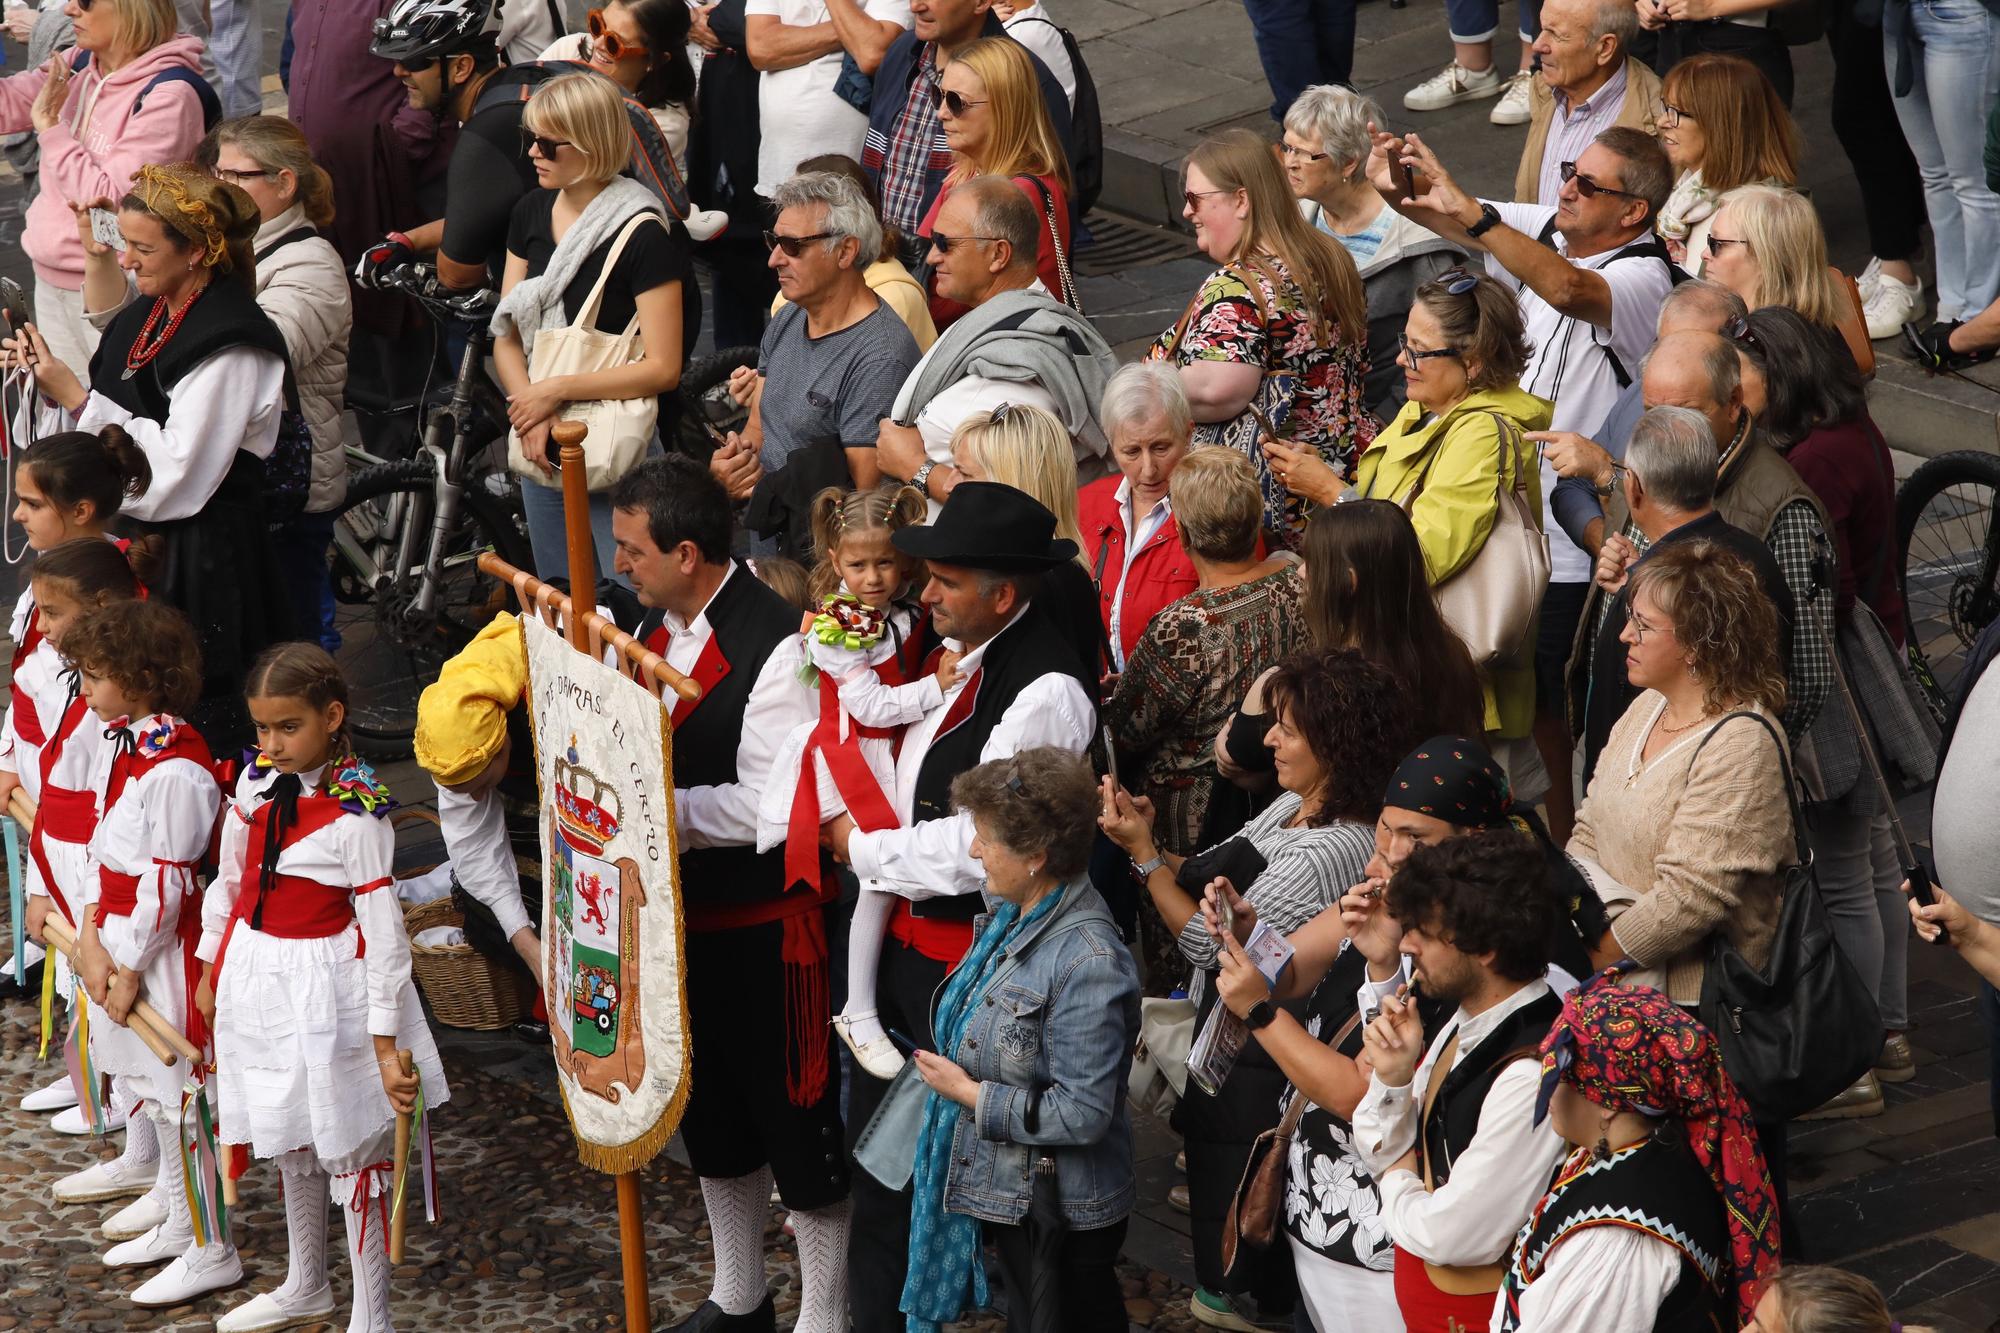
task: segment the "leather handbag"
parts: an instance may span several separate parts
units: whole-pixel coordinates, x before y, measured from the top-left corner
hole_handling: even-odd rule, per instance
[[[1289,1167],[1289,1146],[1311,1101],[1297,1088],[1278,1125],[1260,1134],[1252,1146],[1246,1166],[1226,1212],[1221,1235],[1221,1256],[1225,1274],[1232,1272],[1243,1246],[1264,1250],[1274,1240],[1283,1205],[1285,1180]],[[1332,1038],[1327,1046],[1337,1049],[1358,1025],[1361,1015],[1357,1009]]]
[[[1187,998],[1142,998],[1140,1005],[1140,1032],[1128,1078],[1127,1098],[1133,1107],[1163,1119],[1172,1114],[1185,1090],[1188,1054],[1193,1043],[1196,1006]]]
[[[1697,1014],[1720,1043],[1725,1069],[1745,1097],[1758,1123],[1782,1123],[1827,1102],[1870,1068],[1881,1046],[1882,1022],[1877,1004],[1839,947],[1818,888],[1812,853],[1805,842],[1786,741],[1767,718],[1757,712],[1739,711],[1727,715],[1702,739],[1703,746],[1731,719],[1748,716],[1765,729],[1777,747],[1794,830],[1796,863],[1786,869],[1778,925],[1769,960],[1762,968],[1751,965],[1719,931],[1711,939]]]
[[[640,212],[625,224],[608,252],[597,281],[571,325],[543,329],[536,335],[528,367],[531,384],[554,376],[588,374],[616,369],[639,361],[644,355],[637,310],[622,333],[610,333],[595,327],[606,285],[631,235],[647,221],[662,222],[657,213]],[[588,490],[606,490],[643,460],[654,437],[658,411],[658,397],[647,395],[633,398],[574,401],[564,405],[556,419],[582,422],[589,430],[583,444]],[[547,472],[526,457],[518,431],[509,430],[508,461],[511,471],[545,485],[551,484]]]
[[[1531,644],[1538,614],[1551,574],[1550,547],[1536,507],[1528,496],[1526,442],[1518,425],[1501,414],[1488,410],[1499,430],[1502,457],[1511,450],[1515,461],[1514,484],[1508,486],[1504,469],[1496,460],[1496,509],[1492,529],[1471,561],[1434,590],[1443,618],[1464,642],[1477,666],[1523,661]],[[1417,479],[1399,504],[1410,513],[1446,443],[1449,425],[1441,425]]]

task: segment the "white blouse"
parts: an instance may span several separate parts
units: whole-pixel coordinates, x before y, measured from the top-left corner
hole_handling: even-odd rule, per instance
[[[126,780],[115,804],[100,809],[98,826],[88,846],[84,893],[87,905],[99,902],[99,869],[136,876],[137,902],[130,915],[100,919],[98,931],[102,945],[121,968],[142,972],[175,940],[183,894],[194,884],[194,869],[207,849],[221,795],[211,771],[194,760],[177,754]],[[186,724],[179,719],[157,714],[129,722],[130,731],[142,741],[161,727]],[[93,729],[94,718],[86,718],[80,730]]]

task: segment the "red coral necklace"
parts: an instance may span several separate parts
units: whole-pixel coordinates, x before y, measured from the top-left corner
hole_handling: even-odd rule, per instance
[[[167,296],[157,298],[154,307],[126,355],[126,364],[120,379],[129,380],[138,370],[153,361],[174,335],[188,311],[205,290],[207,285],[203,284],[176,310],[171,310]],[[156,340],[147,344],[164,313],[168,317]]]

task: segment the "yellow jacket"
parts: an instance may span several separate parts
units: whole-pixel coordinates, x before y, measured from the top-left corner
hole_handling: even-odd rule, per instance
[[[1402,503],[1430,463],[1421,492],[1408,507],[1433,588],[1462,571],[1482,548],[1496,520],[1500,479],[1513,485],[1517,460],[1529,464],[1525,481],[1534,512],[1541,513],[1539,456],[1530,441],[1511,451],[1503,447],[1504,434],[1493,413],[1512,421],[1522,431],[1548,430],[1554,409],[1548,401],[1514,386],[1474,391],[1441,418],[1424,419],[1424,410],[1415,401],[1407,402],[1358,460],[1355,486],[1362,495]],[[1486,670],[1486,728],[1508,738],[1528,735],[1534,714],[1532,658],[1522,663],[1495,663]]]
[[[464,649],[442,665],[438,679],[424,689],[419,699],[414,742],[415,757],[440,785],[457,785],[479,775],[499,750],[505,738],[507,714],[522,701],[528,683],[525,648],[515,616],[501,612]]]

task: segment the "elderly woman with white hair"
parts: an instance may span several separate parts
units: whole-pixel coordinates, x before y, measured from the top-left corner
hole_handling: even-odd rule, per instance
[[[1371,148],[1369,124],[1386,125],[1386,118],[1376,101],[1339,85],[1307,87],[1286,113],[1281,150],[1287,179],[1305,218],[1348,250],[1363,282],[1368,320],[1368,371],[1365,382],[1366,405],[1386,421],[1404,402],[1403,377],[1396,363],[1397,339],[1417,288],[1462,259],[1454,245],[1398,213],[1367,181],[1365,171]]]
[[[1125,365],[1108,380],[1098,413],[1118,472],[1090,483],[1079,492],[1078,508],[1084,558],[1091,570],[1114,671],[1119,672],[1156,613],[1198,587],[1197,571],[1181,543],[1169,493],[1169,479],[1191,446],[1194,419],[1177,371],[1161,363],[1143,362]]]

